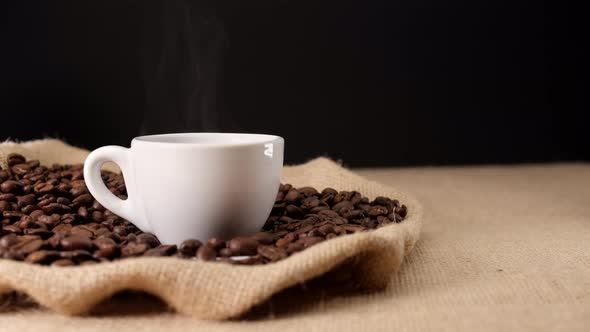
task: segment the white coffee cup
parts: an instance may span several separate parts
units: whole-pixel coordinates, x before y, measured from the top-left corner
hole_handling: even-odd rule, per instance
[[[155,234],[162,243],[178,244],[187,239],[197,239],[205,241],[212,236],[227,239],[236,235],[253,233],[261,229],[270,213],[279,187],[283,161],[284,140],[277,136],[257,134],[201,133],[180,133],[136,137],[132,140],[130,148],[115,146],[104,146],[90,153],[85,162],[84,173],[86,184],[90,192],[105,208],[132,222],[143,231]],[[128,198],[124,201],[112,194],[103,183],[100,172],[101,166],[108,161],[116,162],[122,171],[126,185]]]

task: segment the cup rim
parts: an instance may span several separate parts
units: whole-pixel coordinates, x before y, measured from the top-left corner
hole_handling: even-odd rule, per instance
[[[278,140],[283,141],[284,139],[279,136],[267,134],[249,133],[234,133],[212,132],[185,132],[183,133],[171,133],[148,135],[144,135],[133,138],[132,143],[160,144],[160,145],[180,147],[182,146],[201,147],[224,147],[247,146],[251,146],[274,142]],[[225,142],[221,140],[218,142],[206,142],[182,141],[167,141],[163,138],[197,137],[199,136],[216,136],[221,137],[225,136],[234,138],[238,137],[241,141],[235,141]]]

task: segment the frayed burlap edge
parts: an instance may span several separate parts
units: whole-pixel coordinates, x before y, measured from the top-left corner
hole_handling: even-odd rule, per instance
[[[42,305],[57,312],[72,315],[86,313],[98,303],[120,291],[129,289],[145,291],[159,297],[179,312],[203,319],[220,320],[238,316],[284,289],[322,275],[347,262],[354,284],[363,289],[380,289],[386,287],[392,275],[398,271],[404,256],[412,249],[418,239],[421,226],[422,210],[418,202],[407,194],[365,179],[325,158],[319,158],[302,165],[284,167],[283,182],[298,186],[333,187],[340,190],[357,190],[371,198],[381,195],[396,198],[408,206],[408,215],[406,220],[399,224],[393,224],[374,231],[344,236],[320,243],[283,261],[262,266],[235,266],[227,264],[185,260],[174,258],[139,258],[79,267],[46,267],[0,259],[0,293],[15,290],[26,294]],[[19,144],[0,144],[0,157],[14,151],[31,158],[39,158],[43,164],[62,163],[78,163],[83,161],[88,152],[65,144],[57,140],[43,140]]]

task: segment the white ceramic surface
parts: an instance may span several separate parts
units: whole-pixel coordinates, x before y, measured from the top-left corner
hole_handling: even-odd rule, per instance
[[[187,239],[194,238],[204,241],[212,237],[229,238],[235,235],[256,232],[262,227],[273,206],[280,182],[283,160],[284,140],[279,136],[251,134],[202,133],[183,133],[145,136],[133,138],[130,148],[115,146],[106,146],[93,151],[85,160],[84,173],[87,186],[92,195],[105,207],[118,215],[131,221],[143,231],[154,233],[163,243],[178,244]],[[121,200],[107,189],[100,176],[100,167],[106,161],[113,161],[120,166],[127,186],[128,200]]]

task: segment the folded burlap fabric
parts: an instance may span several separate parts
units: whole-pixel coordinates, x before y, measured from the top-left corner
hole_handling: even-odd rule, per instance
[[[70,267],[54,267],[40,266],[0,259],[0,292],[15,290],[25,293],[42,305],[58,312],[68,314],[80,314],[89,311],[93,306],[117,292],[128,289],[144,291],[158,296],[177,311],[199,318],[219,320],[238,316],[283,289],[325,274],[337,268],[351,277],[352,282],[361,289],[383,289],[398,270],[405,255],[412,249],[418,238],[421,225],[422,212],[419,203],[409,195],[367,180],[325,158],[319,158],[298,166],[288,166],[284,168],[282,181],[296,186],[333,187],[339,190],[357,190],[371,198],[378,196],[388,196],[399,200],[408,207],[408,216],[402,223],[389,225],[373,231],[343,236],[323,242],[279,262],[256,266],[238,266],[220,263],[181,260],[176,258],[134,258],[90,266]],[[83,162],[89,151],[70,146],[58,140],[43,140],[25,143],[0,143],[0,163],[4,163],[6,154],[17,152],[31,159],[38,159],[44,164],[60,163],[65,164]]]

